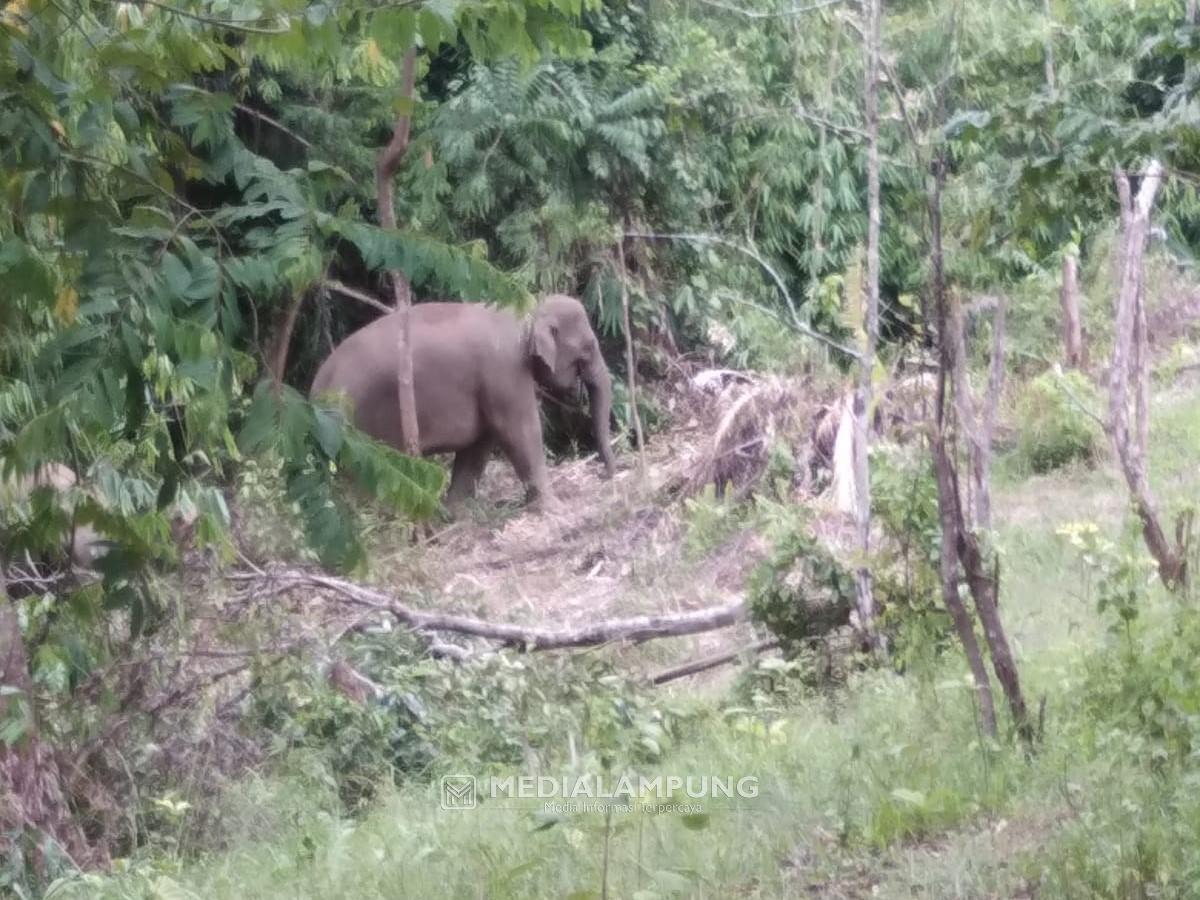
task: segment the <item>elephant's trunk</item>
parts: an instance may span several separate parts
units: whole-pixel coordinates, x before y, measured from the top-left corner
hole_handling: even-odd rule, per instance
[[[594,436],[598,454],[605,467],[606,476],[611,477],[614,473],[614,459],[611,446],[610,425],[612,402],[612,386],[611,377],[597,345],[592,356],[591,362],[583,373],[582,379],[587,389]]]

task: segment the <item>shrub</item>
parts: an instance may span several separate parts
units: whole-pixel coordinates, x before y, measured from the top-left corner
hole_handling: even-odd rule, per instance
[[[698,559],[720,546],[744,525],[746,509],[744,505],[736,503],[728,496],[718,497],[714,485],[708,484],[695,496],[685,500],[684,504],[686,515],[686,535],[684,541],[685,554],[692,559]]]
[[[873,449],[871,458],[873,511],[883,535],[873,558],[875,593],[881,609],[880,626],[890,637],[895,663],[903,669],[921,659],[933,659],[952,643],[953,625],[942,603],[939,567],[941,533],[936,482],[930,459],[915,449],[881,446]]]
[[[1100,406],[1095,387],[1082,375],[1074,371],[1058,375],[1047,371],[1025,385],[1017,404],[1018,439],[1016,453],[1023,466],[1030,472],[1043,474],[1076,462],[1090,463],[1098,457],[1102,444],[1102,432],[1087,410],[1098,410]]]
[[[855,590],[853,577],[849,570],[828,551],[812,533],[805,521],[789,522],[776,537],[771,555],[757,566],[750,579],[749,592],[752,619],[766,626],[780,640],[785,656],[794,658],[813,638],[827,634],[845,623],[854,604]]]

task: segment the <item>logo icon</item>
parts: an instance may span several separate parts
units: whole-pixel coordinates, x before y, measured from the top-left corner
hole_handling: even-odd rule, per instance
[[[467,810],[476,808],[476,784],[473,776],[444,776],[441,780],[441,809],[446,810]]]

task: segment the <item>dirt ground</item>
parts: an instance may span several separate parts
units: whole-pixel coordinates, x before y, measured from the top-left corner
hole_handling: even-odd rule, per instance
[[[498,456],[487,466],[476,503],[460,520],[435,532],[416,556],[420,582],[430,603],[486,619],[569,628],[600,620],[648,614],[670,614],[728,604],[743,599],[746,578],[769,549],[752,530],[737,531],[715,549],[693,558],[686,549],[687,499],[700,489],[713,462],[715,434],[731,402],[763,385],[740,378],[718,386],[674,385],[674,398],[686,397],[670,431],[655,435],[645,448],[644,467],[634,448],[618,451],[616,476],[606,481],[595,455],[550,466],[550,482],[559,503],[555,510],[538,514],[519,505],[522,490],[507,462]],[[757,638],[749,623],[699,635],[670,639],[621,650],[635,667],[645,670],[742,646]],[[400,550],[394,562],[414,559]],[[707,676],[723,682],[726,673]]]

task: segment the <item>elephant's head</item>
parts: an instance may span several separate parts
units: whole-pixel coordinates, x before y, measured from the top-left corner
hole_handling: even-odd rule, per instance
[[[571,392],[581,379],[588,392],[593,428],[598,454],[609,477],[614,473],[614,462],[610,442],[610,421],[612,398],[611,378],[582,304],[574,298],[564,295],[547,296],[534,312],[530,328],[529,347],[533,370],[539,384],[553,392]]]

